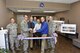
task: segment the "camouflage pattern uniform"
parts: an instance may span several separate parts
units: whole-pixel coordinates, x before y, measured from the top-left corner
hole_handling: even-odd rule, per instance
[[[17,37],[17,24],[15,23],[11,23],[9,24],[8,24],[6,28],[8,29],[9,33],[10,45],[13,52],[14,53],[15,53],[14,48],[14,43],[16,43],[16,48],[17,46],[17,42],[18,44]]]
[[[53,36],[53,32],[55,32],[56,28],[56,23],[53,22],[53,19],[51,22],[50,20],[48,24],[49,26],[49,37],[53,37],[52,34]],[[49,41],[48,39],[48,47],[53,49],[51,51],[50,53],[54,53],[55,44],[54,39],[50,39]]]
[[[29,37],[29,33],[28,22],[26,21],[25,23],[24,19],[21,23],[21,31],[22,35],[26,38]],[[28,40],[23,40],[23,45],[24,43],[23,47],[24,53],[28,53],[28,43],[29,45]]]

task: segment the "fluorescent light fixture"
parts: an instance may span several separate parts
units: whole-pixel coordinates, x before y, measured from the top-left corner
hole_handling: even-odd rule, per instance
[[[17,10],[17,12],[31,12],[31,10]]]
[[[44,13],[53,13],[57,11],[55,11],[44,11]]]

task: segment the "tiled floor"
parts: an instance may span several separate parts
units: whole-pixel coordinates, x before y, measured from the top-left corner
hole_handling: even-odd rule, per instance
[[[62,36],[59,36],[58,39],[58,41],[56,45],[55,52],[56,53],[80,53],[80,49],[72,45],[72,41],[69,39]],[[28,53],[40,53],[40,49],[38,48],[39,49],[30,50],[30,52]],[[16,52],[19,53],[23,53],[20,51]],[[45,52],[48,53],[50,52]]]

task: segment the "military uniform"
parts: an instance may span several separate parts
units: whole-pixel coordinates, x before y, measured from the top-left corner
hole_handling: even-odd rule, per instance
[[[9,32],[10,44],[11,48],[13,52],[14,53],[15,53],[14,48],[14,43],[16,43],[16,48],[18,46],[17,43],[18,43],[17,38],[17,24],[15,23],[12,23],[8,24],[6,28],[7,28]]]
[[[54,31],[55,33],[56,27],[56,23],[53,22],[53,19],[51,22],[50,20],[48,24],[49,26],[49,32],[50,36]]]
[[[49,26],[49,37],[54,37],[52,35],[54,31],[55,33],[56,27],[56,23],[53,22],[53,19],[51,22],[50,20],[48,24]],[[51,51],[50,53],[54,53],[55,44],[54,39],[49,39],[48,42],[48,47],[53,49]]]
[[[28,23],[23,20],[21,23],[21,31],[22,35],[26,38],[29,37],[29,32]],[[28,43],[29,45],[28,40],[23,40],[23,45],[24,43],[23,47],[24,53],[28,53]]]

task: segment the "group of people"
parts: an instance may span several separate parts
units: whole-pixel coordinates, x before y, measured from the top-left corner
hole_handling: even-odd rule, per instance
[[[24,21],[23,19],[22,22],[20,24],[21,28],[20,26],[21,32],[21,33],[25,38],[30,37],[49,37],[47,36],[52,37],[53,33],[55,33],[56,27],[56,25],[53,21],[53,17],[51,16],[50,15],[48,19],[49,21],[48,23],[45,18],[46,17],[42,17],[37,19],[37,17],[33,17],[35,18],[31,17],[29,18],[26,14],[24,17]],[[15,42],[16,44],[16,48],[18,48],[17,34],[17,27],[18,29],[17,23],[16,23],[14,18],[11,18],[10,20],[11,22],[7,25],[6,29],[7,28],[9,32],[10,44],[11,48],[13,53],[15,53],[14,44]],[[47,43],[45,39],[39,40],[35,40],[37,39],[33,40],[30,40],[30,45],[29,43],[29,40],[23,40],[23,48],[24,52],[22,53],[28,53],[29,44],[31,49],[33,49],[33,45],[37,46],[38,48],[41,44],[41,53],[44,53],[46,48],[46,43]],[[52,49],[50,52],[50,53],[54,53],[55,43],[54,42],[56,41],[52,40],[54,41],[49,40],[48,43],[49,47],[50,45]]]

